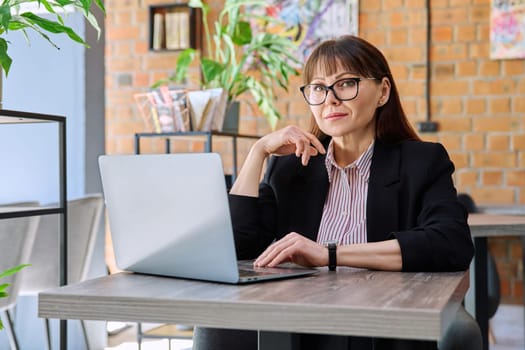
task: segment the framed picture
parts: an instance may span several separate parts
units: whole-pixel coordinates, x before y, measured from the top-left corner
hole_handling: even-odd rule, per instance
[[[299,46],[298,58],[303,61],[317,44],[323,40],[347,34],[358,35],[358,17],[359,11],[358,4],[358,0],[330,0],[326,1],[314,0],[268,0],[269,5],[267,15],[279,19],[285,23],[285,28],[271,28],[272,31],[281,33],[292,38]]]
[[[492,0],[490,26],[490,59],[496,59],[525,58],[525,1],[501,0]]]

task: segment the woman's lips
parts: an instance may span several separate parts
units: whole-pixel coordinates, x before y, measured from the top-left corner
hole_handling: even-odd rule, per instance
[[[347,113],[330,113],[324,117],[324,119],[329,120],[335,120],[343,118],[347,116]]]

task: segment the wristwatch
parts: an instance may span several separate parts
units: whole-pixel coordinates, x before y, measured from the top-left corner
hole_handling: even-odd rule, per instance
[[[334,271],[336,270],[337,262],[337,257],[336,255],[338,242],[334,240],[332,241],[328,241],[324,242],[324,244],[328,249],[329,257],[328,266],[330,271]]]

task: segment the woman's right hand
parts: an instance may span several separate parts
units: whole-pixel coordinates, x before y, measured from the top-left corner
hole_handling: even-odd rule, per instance
[[[269,155],[285,155],[294,154],[301,159],[302,165],[307,165],[311,156],[315,156],[319,153],[324,153],[326,152],[322,144],[313,134],[306,132],[295,126],[288,126],[284,128],[271,133],[257,140],[252,147],[235,182],[232,187],[230,194],[249,196],[256,197],[259,195],[259,184],[264,162]]]
[[[280,156],[285,155],[294,154],[298,157],[301,157],[301,161],[303,165],[307,165],[309,161],[310,157],[318,155],[318,153],[327,153],[321,142],[312,134],[301,129],[296,126],[288,126],[266,135],[257,141],[255,145],[255,148],[263,152],[265,157],[272,155],[276,155]]]

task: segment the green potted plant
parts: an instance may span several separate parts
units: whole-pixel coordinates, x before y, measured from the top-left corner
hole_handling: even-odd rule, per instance
[[[8,269],[2,272],[0,272],[0,280],[4,278],[12,275],[16,273],[27,266],[29,266],[29,264],[23,264],[12,268]],[[0,298],[4,298],[8,296],[7,289],[10,285],[9,283],[1,283],[0,281]],[[3,324],[1,318],[0,321],[0,330],[3,329]]]
[[[2,35],[10,31],[21,30],[27,39],[27,30],[33,30],[55,47],[57,47],[48,34],[56,34],[63,33],[76,42],[89,47],[87,43],[71,28],[65,25],[64,16],[69,11],[81,11],[88,22],[97,30],[100,36],[100,29],[97,21],[91,10],[93,2],[101,10],[105,13],[105,9],[102,0],[2,0],[0,7],[0,66],[7,77],[12,61],[8,53],[8,47],[9,43]],[[55,20],[50,20],[37,15],[31,11],[24,10],[29,3],[40,5],[40,11],[53,15]]]
[[[273,130],[281,116],[275,105],[274,86],[277,85],[287,91],[289,76],[298,75],[297,69],[299,62],[295,56],[296,46],[292,39],[278,34],[265,31],[265,26],[280,24],[278,19],[266,16],[267,2],[260,0],[226,0],[222,9],[213,25],[215,31],[211,34],[208,23],[209,6],[200,0],[190,0],[188,6],[201,9],[204,34],[205,50],[201,51],[191,48],[182,51],[178,57],[174,73],[168,79],[157,82],[155,86],[172,82],[180,83],[187,79],[189,66],[196,60],[200,60],[201,74],[200,84],[202,88],[222,88],[227,92],[229,104],[237,100],[239,96],[246,92],[251,93],[254,101],[267,120]],[[256,23],[259,27],[257,31],[252,30],[252,23]]]

